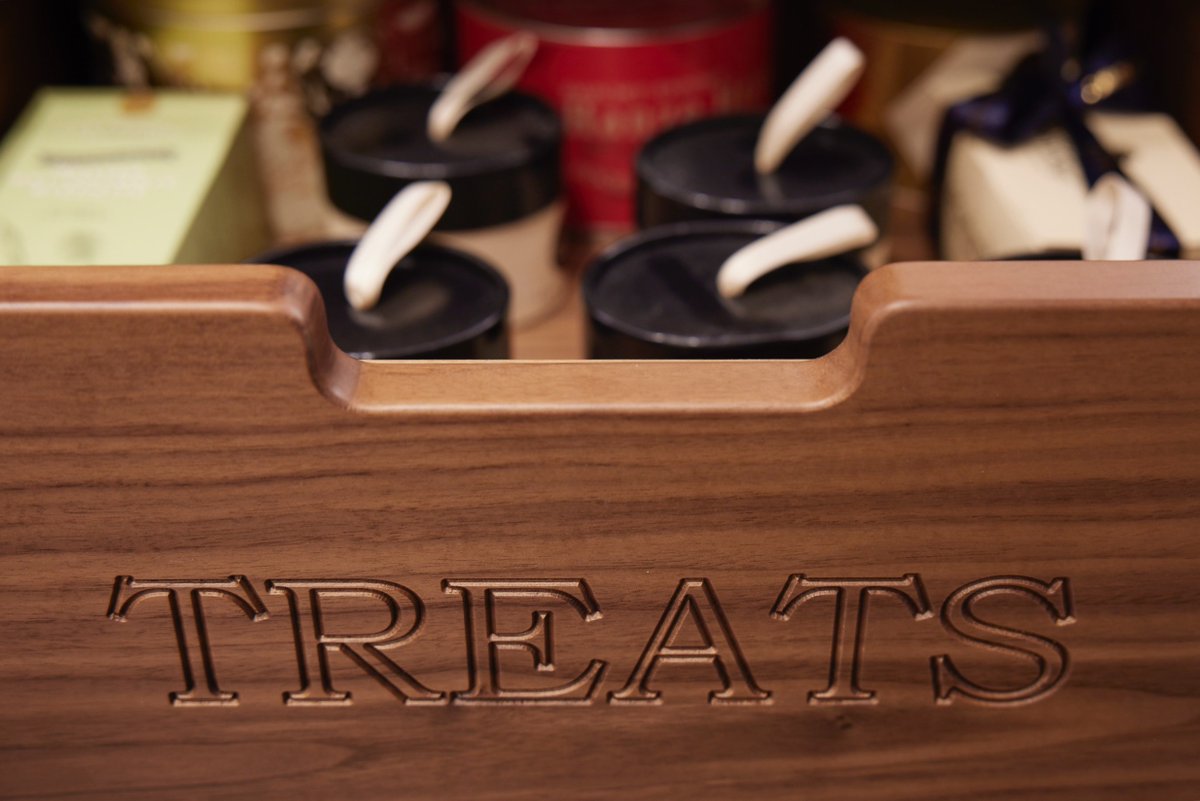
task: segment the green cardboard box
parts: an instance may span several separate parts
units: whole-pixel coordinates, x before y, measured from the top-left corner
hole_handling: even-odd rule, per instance
[[[33,100],[0,148],[0,264],[111,265],[237,262],[258,255],[270,242],[248,125],[248,103],[241,95],[173,91],[133,92],[111,88],[80,89],[43,89]]]

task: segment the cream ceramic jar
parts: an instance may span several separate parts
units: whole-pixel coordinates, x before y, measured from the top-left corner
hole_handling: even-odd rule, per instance
[[[427,132],[428,113],[440,90],[432,85],[400,86],[374,92],[335,108],[320,124],[321,141],[330,201],[341,211],[363,221],[371,221],[395,194],[412,182],[434,180],[447,182],[453,191],[450,204],[430,240],[485,259],[501,272],[511,287],[510,319],[514,327],[529,325],[553,312],[566,297],[567,280],[556,259],[564,207],[560,186],[561,125],[555,112],[536,98],[512,92],[472,109],[444,142],[432,142]]]

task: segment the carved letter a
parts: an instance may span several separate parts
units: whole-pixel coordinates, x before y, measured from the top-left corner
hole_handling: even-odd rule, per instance
[[[611,704],[661,704],[661,692],[650,688],[649,684],[656,670],[663,664],[698,664],[713,666],[722,684],[722,689],[710,691],[708,698],[711,704],[756,703],[769,703],[771,693],[763,690],[756,685],[747,662],[737,643],[711,583],[706,579],[682,579],[624,688],[608,695]],[[684,620],[690,618],[703,644],[686,646],[675,644]]]

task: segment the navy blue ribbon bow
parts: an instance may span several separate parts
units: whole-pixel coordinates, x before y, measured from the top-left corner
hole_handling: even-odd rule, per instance
[[[1149,108],[1126,53],[1112,43],[1112,37],[1096,35],[1094,23],[1084,38],[1083,56],[1072,58],[1063,32],[1056,28],[1048,31],[1046,48],[1021,60],[995,92],[959,102],[948,109],[939,132],[933,178],[933,203],[930,223],[934,239],[940,250],[942,191],[951,144],[957,135],[966,131],[1003,145],[1016,145],[1057,126],[1068,135],[1090,188],[1106,173],[1123,174],[1116,158],[1105,150],[1086,124],[1085,114],[1093,109],[1142,110]],[[1148,253],[1153,258],[1177,258],[1181,248],[1177,237],[1155,209],[1153,213]]]

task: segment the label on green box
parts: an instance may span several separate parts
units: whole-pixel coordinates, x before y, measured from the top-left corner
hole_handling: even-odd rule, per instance
[[[0,264],[158,264],[179,261],[227,261],[247,258],[265,243],[265,226],[246,132],[247,102],[240,95],[179,92],[132,93],[114,89],[47,89],[37,96],[0,150]]]

